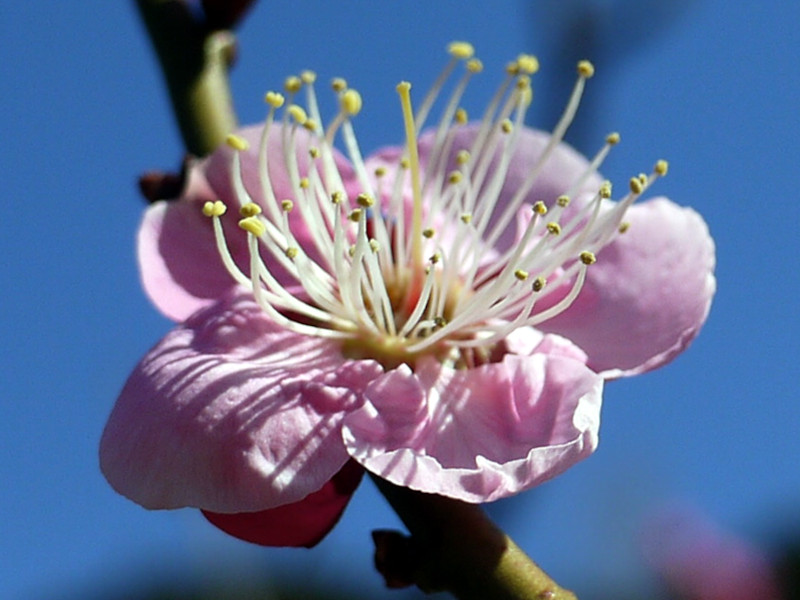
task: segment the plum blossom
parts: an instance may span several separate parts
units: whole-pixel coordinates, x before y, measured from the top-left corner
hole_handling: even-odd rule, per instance
[[[646,524],[643,537],[643,550],[648,561],[665,582],[679,597],[694,600],[747,600],[755,598],[766,600],[777,600],[782,597],[776,573],[766,552],[748,541],[721,529],[693,506],[676,503],[661,508],[655,512]]]
[[[588,160],[561,141],[594,68],[584,60],[562,118],[550,135],[524,126],[537,59],[523,54],[506,67],[506,76],[481,119],[472,122],[460,104],[469,81],[483,69],[468,43],[451,44],[452,60],[415,111],[408,83],[397,86],[406,143],[362,159],[353,123],[362,97],[342,79],[332,80],[340,110],[324,129],[311,71],[286,80],[285,93],[268,92],[266,123],[238,131],[226,145],[192,167],[182,198],[149,206],[137,237],[144,289],[163,313],[180,323],[135,368],[113,409],[100,444],[101,468],[114,489],[148,509],[198,507],[214,524],[238,537],[267,545],[313,545],[335,524],[364,470],[399,485],[472,503],[494,501],[545,482],[590,454],[597,446],[603,381],[659,367],[687,347],[706,318],[714,291],[714,246],[701,216],[664,198],[633,204],[668,168],[659,160],[651,173],[634,175],[619,200],[597,170],[620,136],[611,133],[596,156]],[[433,105],[460,62],[465,66],[433,127],[423,131]]]

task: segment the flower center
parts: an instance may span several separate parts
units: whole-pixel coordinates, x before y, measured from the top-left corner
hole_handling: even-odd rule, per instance
[[[339,339],[346,356],[377,359],[388,367],[429,355],[447,363],[469,365],[487,359],[495,345],[516,328],[538,324],[564,311],[578,295],[597,252],[627,226],[622,219],[627,208],[656,178],[666,173],[666,163],[659,160],[652,174],[632,177],[627,195],[613,204],[609,182],[571,206],[571,195],[581,193],[619,137],[612,133],[590,164],[557,199],[544,199],[526,207],[525,200],[569,126],[593,67],[586,60],[578,64],[578,79],[565,111],[539,156],[532,157],[524,181],[511,193],[504,187],[531,97],[530,76],[539,68],[535,57],[523,54],[506,67],[506,77],[479,122],[471,124],[459,104],[470,79],[483,69],[469,44],[457,41],[448,47],[452,58],[414,114],[409,83],[398,84],[406,140],[405,149],[394,159],[385,159],[370,173],[360,152],[351,121],[361,109],[361,95],[339,78],[332,85],[339,102],[339,112],[323,130],[311,71],[287,80],[285,88],[289,101],[278,127],[274,120],[287,99],[274,91],[265,95],[269,110],[260,138],[257,164],[260,204],[244,184],[242,157],[250,145],[241,137],[230,135],[227,143],[233,148],[231,178],[249,251],[249,269],[241,270],[228,248],[221,220],[227,208],[221,201],[206,203],[202,211],[213,220],[218,249],[226,267],[236,281],[252,289],[256,301],[276,322],[297,333]],[[455,85],[437,125],[420,140],[417,136],[444,84],[460,61],[467,65],[463,76]],[[333,143],[338,133],[349,156],[360,193],[346,193],[355,186],[341,173]],[[289,179],[278,198],[269,175],[272,161]],[[515,241],[498,250],[497,242],[506,239],[514,216],[518,223]],[[305,109],[293,101],[301,89],[306,91]],[[275,273],[288,272],[291,286]]]

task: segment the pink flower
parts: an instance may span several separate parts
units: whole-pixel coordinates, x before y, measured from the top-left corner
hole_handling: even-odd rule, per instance
[[[476,503],[516,494],[560,473],[596,449],[603,378],[638,373],[665,363],[689,344],[706,318],[714,288],[714,247],[701,217],[662,198],[630,206],[667,168],[660,160],[652,174],[632,177],[627,193],[617,203],[596,169],[618,137],[615,133],[591,162],[561,142],[593,67],[581,62],[575,92],[552,136],[522,125],[531,96],[529,76],[538,68],[534,58],[523,54],[509,66],[507,78],[481,121],[470,124],[458,104],[467,82],[481,67],[468,44],[454,43],[445,78],[462,59],[468,68],[447,102],[439,125],[416,138],[445,77],[412,114],[408,83],[398,86],[408,143],[362,160],[351,121],[361,108],[361,96],[339,79],[332,83],[341,111],[323,131],[311,73],[287,80],[288,107],[280,94],[269,93],[266,124],[245,129],[193,169],[181,200],[151,205],[139,231],[139,258],[145,290],[165,314],[182,323],[149,352],[131,375],[110,417],[101,442],[101,468],[114,489],[148,508],[199,507],[215,524],[235,535],[263,544],[312,545],[336,523],[363,468],[398,485]],[[349,161],[332,145],[340,133]],[[307,110],[295,103],[304,90]]]
[[[682,598],[694,600],[778,600],[781,596],[776,574],[765,553],[753,545],[726,532],[722,531],[694,508],[678,505],[662,509],[653,519],[645,532],[644,549],[649,560],[668,585]]]

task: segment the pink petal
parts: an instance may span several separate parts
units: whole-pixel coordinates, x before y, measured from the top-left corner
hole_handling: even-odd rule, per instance
[[[191,317],[184,325],[173,330],[148,353],[129,378],[113,410],[102,437],[100,451],[101,469],[114,489],[147,508],[172,508],[192,506],[218,512],[252,512],[295,502],[320,489],[349,458],[342,445],[340,427],[344,411],[358,406],[363,388],[383,371],[375,362],[344,360],[335,343],[293,334],[272,323],[249,296],[241,295],[227,298]]]
[[[343,433],[348,452],[367,469],[397,485],[475,503],[485,502],[515,494],[555,476],[592,452],[597,445],[602,387],[602,380],[579,361],[566,356],[537,353],[531,356],[506,355],[502,362],[465,370],[443,367],[433,359],[421,359],[415,374],[403,366],[373,381],[365,392],[366,404],[345,417]]]
[[[660,575],[680,597],[702,600],[777,600],[782,597],[775,571],[769,563],[767,554],[747,541],[720,529],[691,506],[675,506],[662,508],[644,528],[644,553]]]
[[[217,251],[211,220],[203,216],[201,210],[205,202],[220,199],[230,207],[221,220],[232,256],[244,273],[249,273],[249,262],[245,234],[238,228],[239,206],[231,184],[231,148],[223,145],[205,160],[190,168],[190,185],[178,201],[157,202],[146,211],[138,235],[138,258],[144,288],[155,305],[167,316],[177,321],[183,320],[200,308],[208,306],[224,294],[236,287],[236,283],[224,267]],[[265,203],[258,174],[258,151],[262,127],[254,125],[237,133],[249,141],[251,149],[241,154],[243,179],[251,199],[263,207]],[[276,126],[269,131],[268,142],[270,180],[278,201],[295,198],[284,163],[281,142],[282,129]],[[301,175],[305,175],[310,161],[308,149],[313,142],[308,132],[302,129],[297,132],[296,154]],[[317,256],[309,243],[308,230],[299,211],[292,211],[290,221],[294,234],[312,256]],[[286,285],[295,281],[280,265],[271,263],[265,254],[265,260],[275,276]],[[352,169],[342,156],[337,153],[333,156],[346,182],[352,180]]]
[[[716,285],[713,273],[715,262],[714,243],[702,218],[694,210],[679,207],[664,197],[631,207],[626,216],[632,227],[600,252],[596,263],[590,267],[586,283],[576,301],[563,313],[539,326],[542,330],[557,333],[572,340],[588,354],[590,367],[608,377],[638,374],[662,365],[684,350],[698,333],[707,316]]]
[[[203,515],[214,525],[228,534],[243,540],[265,546],[276,546],[313,547],[322,540],[338,521],[361,480],[364,470],[351,459],[321,488],[297,502],[262,511],[245,513],[216,513],[202,510]]]
[[[237,285],[222,263],[215,243],[211,220],[203,215],[200,208],[207,198],[196,201],[185,198],[178,201],[162,201],[152,204],[145,213],[139,229],[137,243],[138,259],[143,286],[149,298],[164,315],[178,322],[183,321],[199,309],[209,306]],[[246,238],[233,231],[230,223],[225,221],[229,246],[236,256],[246,256]]]

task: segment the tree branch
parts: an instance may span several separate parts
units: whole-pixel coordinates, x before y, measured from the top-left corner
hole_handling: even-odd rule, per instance
[[[504,533],[493,524],[479,506],[399,487],[373,476],[373,480],[412,534],[410,540],[391,532],[375,532],[377,566],[391,587],[414,584],[426,592],[447,590],[461,600],[578,600],[573,593],[560,587]]]
[[[237,127],[228,80],[228,68],[233,58],[234,36],[228,31],[212,31],[196,18],[184,0],[136,0],[139,11],[160,61],[182,137],[187,150],[194,155],[203,156],[214,150]]]

